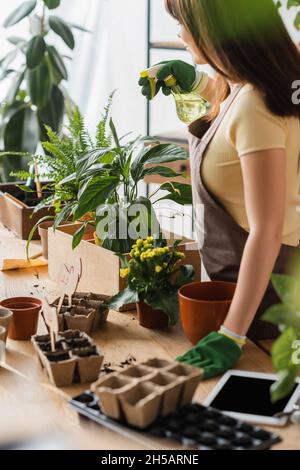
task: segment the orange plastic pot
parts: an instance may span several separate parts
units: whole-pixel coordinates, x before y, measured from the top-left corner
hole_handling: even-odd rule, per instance
[[[225,319],[229,310],[235,291],[236,287],[235,283],[212,281],[214,282],[197,282],[183,286],[179,291],[179,299],[181,323],[185,334],[192,344],[196,344],[200,340],[213,331],[218,331]]]
[[[0,303],[0,307],[1,306],[8,309],[13,312],[13,316],[9,326],[8,335],[9,338],[15,340],[30,340],[32,336],[36,334],[37,330],[39,315],[42,305],[42,300],[30,297],[16,297],[4,300]]]
[[[137,311],[139,323],[142,326],[149,329],[163,329],[168,327],[169,319],[167,315],[163,311],[159,310],[155,310],[144,302],[138,302],[137,305]]]

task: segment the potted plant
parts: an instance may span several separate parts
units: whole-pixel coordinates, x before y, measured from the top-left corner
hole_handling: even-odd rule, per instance
[[[61,218],[72,216],[74,221],[82,220],[88,213],[89,217],[73,236],[73,248],[75,249],[80,243],[87,227],[93,225],[95,230],[97,243],[104,248],[115,252],[128,253],[136,239],[132,238],[127,231],[127,236],[119,237],[120,225],[124,222],[128,225],[134,220],[134,216],[130,216],[133,206],[144,206],[146,210],[141,225],[149,228],[149,235],[151,235],[151,225],[158,227],[153,206],[161,200],[170,200],[179,204],[192,205],[192,193],[190,185],[176,182],[167,182],[163,184],[148,198],[139,196],[139,184],[148,175],[160,175],[167,179],[174,178],[181,175],[170,168],[160,165],[181,160],[188,160],[187,152],[175,144],[160,144],[157,140],[150,137],[139,137],[127,143],[123,144],[117,133],[112,119],[110,119],[110,127],[112,138],[106,141],[106,145],[89,151],[81,158],[77,159],[75,172],[61,181],[61,186],[72,183],[79,185],[78,199],[73,205],[65,209],[57,220],[57,224],[61,222]],[[160,190],[164,191],[164,195],[154,199]],[[102,223],[105,218],[106,224]]]
[[[287,396],[293,389],[295,385],[295,379],[300,371],[300,280],[299,273],[294,275],[272,275],[272,281],[273,285],[278,295],[282,301],[282,303],[271,306],[265,313],[263,317],[264,320],[279,326],[281,333],[280,337],[276,340],[272,347],[272,360],[274,368],[278,371],[279,375],[277,382],[272,386],[271,391],[272,402],[275,402]]]
[[[112,298],[108,304],[110,308],[117,309],[126,304],[136,302],[139,321],[142,326],[155,329],[173,326],[177,323],[179,316],[178,289],[194,279],[194,270],[192,265],[184,265],[178,266],[184,257],[183,253],[176,251],[180,241],[175,242],[172,248],[168,247],[164,241],[155,242],[154,237],[149,237],[145,240],[139,239],[133,246],[130,254],[131,258],[129,261],[126,257],[122,257],[123,267],[121,271],[121,276],[127,280],[127,287],[121,292]]]
[[[75,257],[82,260],[82,274],[78,288],[83,291],[90,290],[99,294],[114,295],[125,287],[125,281],[119,277],[120,261],[114,253],[128,254],[137,239],[152,236],[160,239],[162,231],[155,210],[159,201],[172,201],[182,205],[192,205],[192,193],[190,185],[171,181],[179,174],[166,166],[170,162],[187,160],[188,154],[181,147],[171,144],[160,144],[157,140],[150,137],[140,137],[126,142],[124,138],[119,137],[111,118],[109,124],[111,137],[106,135],[105,144],[93,149],[77,159],[75,172],[61,181],[62,186],[70,183],[79,185],[78,200],[66,206],[56,218],[54,227],[55,231],[49,230],[49,274],[52,279],[56,280],[61,262],[68,264]],[[187,239],[179,248],[186,253],[188,262],[194,265],[197,279],[200,279],[200,260],[197,243]],[[146,176],[152,174],[161,175],[167,180],[148,197],[140,196],[140,186]],[[73,226],[59,227],[60,222],[69,218],[75,222]],[[82,240],[87,235],[91,239],[90,232],[96,232],[92,240]]]
[[[45,125],[50,126],[56,133],[60,130],[66,110],[70,106],[71,102],[63,85],[68,79],[68,73],[66,63],[67,56],[49,41],[49,32],[57,35],[69,49],[74,50],[75,46],[74,30],[87,31],[82,27],[69,23],[55,14],[55,10],[60,6],[63,0],[31,0],[22,2],[5,20],[3,26],[8,29],[16,25],[23,20],[29,20],[29,39],[10,34],[7,39],[13,48],[0,60],[1,81],[5,82],[8,92],[1,105],[0,114],[0,131],[2,143],[2,152],[23,152],[31,154],[35,153],[40,142],[47,140]],[[11,158],[8,153],[7,158],[1,160],[0,171],[0,180],[5,181],[9,180],[11,171],[18,169],[27,169],[27,157],[16,160]]]

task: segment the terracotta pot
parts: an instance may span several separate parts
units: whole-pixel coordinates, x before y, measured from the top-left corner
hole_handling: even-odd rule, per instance
[[[138,318],[140,325],[146,328],[153,329],[162,329],[168,327],[169,320],[167,315],[163,311],[159,310],[155,310],[144,302],[137,303],[137,308]]]
[[[4,300],[0,303],[0,306],[7,308],[13,312],[13,316],[9,326],[8,337],[14,340],[30,340],[32,335],[36,335],[40,309],[41,311],[42,304],[41,300],[36,298],[28,297],[17,297]]]
[[[229,310],[234,294],[236,287],[235,283],[212,281],[214,282],[197,282],[183,286],[179,291],[179,300],[181,321],[185,334],[192,344],[196,344],[201,339],[213,331],[218,331],[225,319]]]
[[[0,308],[0,327],[4,327],[6,331],[5,339],[5,343],[6,342],[8,334],[9,326],[12,319],[13,314],[12,311],[9,310],[4,308]]]

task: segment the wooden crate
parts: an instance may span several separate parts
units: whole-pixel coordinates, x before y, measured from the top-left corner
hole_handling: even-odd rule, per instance
[[[27,240],[31,230],[40,219],[46,216],[54,215],[54,208],[43,208],[34,214],[34,208],[27,205],[17,199],[18,194],[22,192],[15,184],[0,184],[0,220],[3,225],[15,233],[19,237],[24,240]],[[33,238],[34,239],[40,238],[37,230]]]
[[[69,265],[76,259],[81,259],[82,265],[82,274],[78,288],[78,291],[87,292],[93,292],[97,294],[115,295],[125,287],[125,282],[120,276],[120,259],[111,251],[95,245],[92,232],[89,240],[84,240],[73,252],[72,247],[72,236],[79,228],[81,224],[72,224],[74,225],[61,226],[54,232],[50,229],[48,233],[49,247],[49,275],[51,279],[56,280],[58,276],[62,263]],[[179,250],[185,253],[186,257],[183,262],[185,264],[190,264],[194,266],[196,274],[196,280],[200,280],[201,276],[201,265],[200,256],[197,243],[190,240],[184,240],[183,244],[180,245]],[[131,309],[133,305],[126,307],[126,310]],[[172,237],[171,235],[170,241],[172,244]]]

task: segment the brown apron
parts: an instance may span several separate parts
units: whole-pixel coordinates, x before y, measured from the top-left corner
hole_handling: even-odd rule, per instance
[[[249,234],[235,222],[233,218],[208,190],[205,186],[201,176],[201,169],[206,150],[242,87],[237,85],[232,90],[216,120],[210,125],[202,120],[195,121],[189,128],[189,135],[191,171],[193,190],[193,201],[195,212],[196,231],[199,242],[204,241],[200,249],[202,260],[207,273],[211,280],[217,280],[237,282],[241,262],[245,245]],[[278,328],[259,319],[269,306],[281,302],[270,283],[263,299],[258,309],[256,316],[248,333],[248,337],[253,340],[271,339],[278,336]],[[273,272],[279,274],[284,274],[291,259],[298,252],[299,248],[286,245],[282,245]],[[204,205],[204,217],[201,209]],[[259,269],[259,259],[256,267]]]

